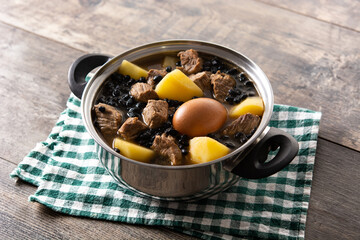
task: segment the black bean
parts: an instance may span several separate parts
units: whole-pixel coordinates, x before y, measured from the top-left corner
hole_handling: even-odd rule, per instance
[[[238,70],[236,68],[232,68],[226,72],[227,74],[234,75],[238,73]]]
[[[227,147],[232,149],[235,148],[235,145],[231,143],[226,142],[225,144],[224,142],[225,147],[226,145]]]
[[[97,109],[101,112],[104,113],[106,110],[104,106],[101,106]]]
[[[147,103],[141,102],[137,102],[135,105],[136,107],[141,109],[144,108],[145,108],[146,104]]]
[[[125,81],[123,82],[126,82],[130,80],[132,78],[128,75],[125,75],[123,80]]]
[[[229,104],[233,104],[234,102],[234,97],[230,96],[227,96],[225,99],[225,101],[229,103]]]
[[[127,112],[127,116],[131,118],[132,117],[138,117],[139,119],[140,115],[134,112]]]
[[[211,72],[215,74],[217,71],[217,67],[213,67],[215,66],[211,67]]]
[[[177,61],[175,65],[177,66],[181,66],[181,61],[178,61],[178,63]]]
[[[155,83],[159,83],[162,79],[163,77],[160,75],[158,75],[153,78],[153,79]]]
[[[240,73],[239,75],[240,81],[243,81],[241,82],[248,80],[248,79],[244,73]]]
[[[140,82],[144,82],[142,83],[146,82],[146,78],[144,77],[140,77],[138,81]]]
[[[94,125],[97,129],[99,127],[99,123],[96,121],[94,121]]]
[[[211,67],[209,66],[204,66],[203,69],[203,71],[211,71]]]
[[[215,66],[213,65],[218,65],[219,63],[217,59],[213,59],[211,62],[212,65]]]
[[[234,88],[229,90],[229,95],[234,97],[240,94],[241,94],[241,90],[237,88]]]
[[[165,70],[168,72],[171,72],[172,71],[172,67],[171,66],[167,66]]]
[[[230,139],[230,137],[228,135],[224,135],[220,137],[220,140],[225,141]]]
[[[120,153],[120,150],[118,148],[114,148],[114,151],[118,153]]]
[[[186,149],[181,149],[181,153],[184,155],[186,155],[190,152]]]
[[[134,103],[134,102],[133,98],[129,98],[126,102],[125,104],[127,108],[128,107],[129,107],[133,105]]]

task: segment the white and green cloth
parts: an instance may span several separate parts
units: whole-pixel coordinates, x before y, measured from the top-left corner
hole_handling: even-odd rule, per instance
[[[29,153],[12,173],[10,177],[17,177],[38,187],[36,192],[28,199],[40,203],[56,211],[72,215],[107,220],[137,224],[156,225],[165,226],[190,235],[206,239],[304,239],[306,216],[308,210],[319,124],[321,113],[295,107],[280,105],[275,105],[273,114],[269,125],[286,131],[292,135],[298,140],[300,149],[296,158],[284,169],[276,174],[266,178],[258,180],[241,179],[226,191],[206,199],[195,202],[168,202],[145,198],[119,186],[106,171],[97,158],[94,147],[94,141],[86,131],[81,118],[80,109],[80,102],[75,96],[71,95],[67,103],[67,109],[61,113],[59,120],[46,140],[37,144],[35,148]]]

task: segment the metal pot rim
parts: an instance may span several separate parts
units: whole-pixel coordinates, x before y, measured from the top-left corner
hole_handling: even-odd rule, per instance
[[[94,140],[109,153],[119,158],[141,165],[152,168],[158,168],[172,170],[195,168],[207,166],[233,158],[238,155],[257,141],[261,137],[269,122],[273,111],[274,99],[272,87],[266,75],[257,64],[243,54],[230,48],[214,43],[206,41],[187,39],[172,39],[168,40],[158,41],[138,46],[126,51],[112,58],[98,69],[88,82],[83,93],[81,103],[81,112],[84,124],[86,129]],[[145,163],[130,159],[114,151],[99,135],[92,122],[91,111],[94,104],[96,94],[105,79],[121,64],[118,63],[125,59],[131,61],[127,57],[139,58],[143,54],[150,54],[153,48],[163,51],[175,49],[183,50],[185,46],[186,50],[192,48],[202,51],[206,50],[221,51],[234,58],[228,58],[221,55],[216,55],[229,61],[234,62],[236,59],[246,65],[238,66],[247,73],[255,84],[254,85],[262,98],[265,106],[265,110],[260,124],[255,132],[249,140],[244,144],[223,157],[206,163],[188,165],[172,166]],[[177,48],[183,45],[183,48]],[[214,55],[215,53],[209,53]]]

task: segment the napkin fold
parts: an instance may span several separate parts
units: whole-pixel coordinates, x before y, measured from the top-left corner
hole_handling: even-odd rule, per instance
[[[87,132],[82,122],[80,110],[80,101],[72,94],[68,100],[66,110],[61,113],[59,119],[46,140],[37,144],[34,148],[13,171],[10,176],[14,178],[19,178],[38,187],[36,191],[28,200],[38,202],[56,211],[72,215],[107,220],[137,224],[156,225],[166,226],[180,232],[204,239],[251,239],[255,238],[272,239],[304,239],[306,216],[308,209],[317,141],[321,113],[301,108],[276,104],[269,126],[279,128],[293,135],[299,143],[299,152],[295,159],[283,170],[269,177],[257,180],[241,179],[234,185],[224,192],[196,202],[168,202],[143,197],[127,189],[120,187],[106,171],[97,158],[94,147],[94,141]]]

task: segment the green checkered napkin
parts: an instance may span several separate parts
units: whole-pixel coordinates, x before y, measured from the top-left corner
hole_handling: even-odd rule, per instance
[[[80,102],[75,96],[71,95],[67,103],[67,109],[63,112],[48,138],[43,142],[37,144],[12,173],[10,177],[18,177],[38,187],[34,195],[30,196],[30,201],[36,201],[56,211],[72,215],[138,224],[166,226],[187,234],[205,239],[252,239],[256,238],[273,239],[303,239],[311,186],[320,117],[321,113],[295,107],[280,105],[275,105],[270,125],[286,131],[291,134],[298,140],[300,147],[298,155],[285,169],[276,174],[264,179],[256,180],[242,179],[224,192],[206,199],[195,202],[172,202],[160,201],[142,197],[127,189],[120,187],[105,170],[100,163],[94,150],[94,141],[86,131],[81,119],[80,108]]]

